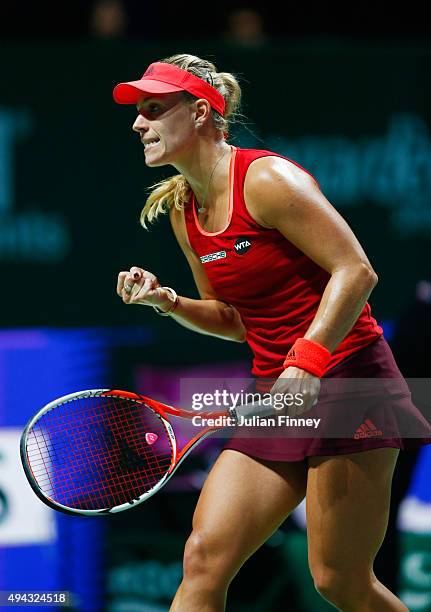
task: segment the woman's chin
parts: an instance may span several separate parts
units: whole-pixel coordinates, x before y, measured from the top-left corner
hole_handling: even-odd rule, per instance
[[[154,152],[150,150],[151,151],[145,152],[145,162],[148,167],[155,167],[164,165],[167,163],[162,154],[155,151]]]
[[[151,167],[156,167],[162,165],[164,165],[164,163],[159,157],[153,156],[155,157],[149,156],[145,156],[145,162],[146,166]]]

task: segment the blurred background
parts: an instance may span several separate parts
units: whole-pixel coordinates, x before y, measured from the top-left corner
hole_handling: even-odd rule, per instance
[[[164,491],[136,509],[108,519],[77,519],[50,511],[32,494],[19,465],[18,444],[23,425],[41,406],[60,395],[85,388],[112,387],[136,390],[172,404],[179,400],[178,380],[188,376],[247,377],[252,357],[247,347],[190,332],[149,309],[125,307],[115,292],[117,273],[136,265],[147,268],[183,296],[198,297],[193,278],[165,218],[146,233],[139,225],[139,215],[150,185],[174,172],[172,168],[146,169],[139,139],[131,130],[135,108],[115,106],[111,95],[115,83],[139,78],[149,63],[178,52],[200,55],[238,76],[243,89],[245,123],[233,130],[230,141],[238,146],[273,150],[296,161],[314,174],[326,196],[350,223],[381,279],[369,300],[405,376],[429,378],[431,365],[431,105],[431,24],[414,2],[392,14],[388,8],[359,4],[344,11],[327,4],[309,5],[218,2],[212,6],[194,2],[171,4],[118,0],[2,3],[0,9],[0,265],[3,290],[0,336],[0,590],[70,590],[75,610],[141,612],[166,612],[181,578],[182,548],[191,528],[191,517],[201,486],[222,442],[209,439],[186,461]],[[415,612],[431,611],[431,454],[427,446],[417,453],[401,453],[394,481],[389,530],[375,565],[376,575]],[[228,609],[234,612],[323,611],[333,609],[316,594],[308,569],[304,510],[302,505],[246,564],[231,587]]]

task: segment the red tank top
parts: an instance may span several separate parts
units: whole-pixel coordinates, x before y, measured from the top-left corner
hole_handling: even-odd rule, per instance
[[[278,377],[283,370],[283,362],[290,348],[297,338],[303,337],[315,316],[330,275],[284,237],[278,230],[265,228],[254,221],[248,212],[244,199],[244,184],[247,171],[251,162],[265,156],[284,157],[270,151],[233,148],[229,174],[229,211],[227,227],[218,232],[207,232],[200,227],[196,211],[195,199],[193,193],[185,209],[185,223],[191,247],[199,256],[211,285],[220,300],[227,302],[238,310],[247,332],[246,339],[254,355],[252,374],[259,377]],[[351,331],[336,348],[328,365],[326,372],[351,354],[364,347],[383,333],[371,313],[368,302],[364,307]]]

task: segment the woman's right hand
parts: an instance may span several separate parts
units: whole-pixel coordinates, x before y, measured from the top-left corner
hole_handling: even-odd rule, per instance
[[[162,309],[166,309],[172,304],[169,292],[162,287],[154,274],[139,267],[134,266],[128,271],[119,272],[117,284],[117,293],[126,304],[136,304],[153,306],[157,306]]]

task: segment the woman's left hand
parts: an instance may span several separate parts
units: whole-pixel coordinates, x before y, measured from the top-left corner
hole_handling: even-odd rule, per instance
[[[283,371],[270,391],[271,395],[279,394],[277,399],[280,398],[285,402],[285,407],[279,412],[292,417],[297,416],[309,410],[317,402],[321,384],[319,378],[302,369],[292,366],[290,366]]]

